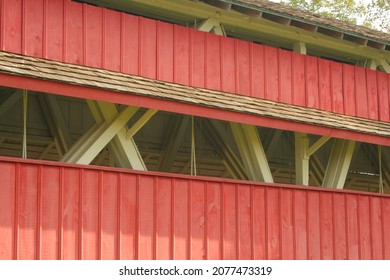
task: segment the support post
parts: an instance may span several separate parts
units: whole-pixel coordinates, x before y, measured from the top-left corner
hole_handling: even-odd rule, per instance
[[[296,178],[296,184],[308,186],[309,184],[309,158],[307,155],[307,151],[309,147],[309,140],[307,134],[303,133],[295,133],[295,156]]]

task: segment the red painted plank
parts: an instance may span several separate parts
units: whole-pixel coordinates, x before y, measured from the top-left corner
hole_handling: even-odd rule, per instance
[[[140,44],[139,53],[140,59],[140,75],[146,77],[156,79],[157,65],[156,61],[157,51],[157,25],[155,20],[144,18],[140,18],[140,38],[139,36]]]
[[[266,196],[267,202],[266,200],[267,228],[267,232],[268,254],[268,259],[279,259],[281,258],[280,229],[280,200],[279,189],[275,188],[267,188],[266,192]]]
[[[2,163],[0,168],[2,177],[2,182],[0,186],[0,255],[0,260],[7,260],[16,259],[15,244],[15,238],[18,233],[13,230],[17,227],[15,225],[17,221],[15,217],[16,196],[18,191],[15,180],[17,180],[16,173],[16,168],[17,168],[15,163]]]
[[[121,51],[122,61],[122,71],[125,73],[139,75],[140,71],[140,36],[140,17],[135,16],[131,15],[124,15],[122,18],[122,30],[121,41],[123,46]]]
[[[47,0],[45,3],[46,10],[45,14],[46,20],[46,28],[45,26],[46,37],[44,41],[44,57],[53,60],[64,61],[64,4],[63,0]]]
[[[359,196],[358,201],[358,205],[359,227],[360,250],[360,258],[364,260],[372,258],[371,249],[371,234],[370,226],[371,228],[369,197],[363,196]]]
[[[120,259],[129,260],[133,260],[138,258],[138,238],[138,230],[139,230],[137,221],[138,217],[138,184],[138,176],[134,174],[123,174],[121,179],[122,183],[121,186],[120,203],[121,207],[120,212],[120,226],[121,230],[120,241]]]
[[[367,86],[368,102],[368,117],[375,120],[379,119],[378,101],[377,82],[376,75],[376,71],[368,69],[366,69]]]
[[[250,65],[251,69],[250,73],[251,73],[252,90],[251,95],[253,97],[260,98],[264,98],[265,96],[265,83],[264,54],[264,48],[263,46],[258,44],[252,43],[251,46],[251,61]]]
[[[390,88],[388,82],[388,78],[390,82],[390,75],[383,72],[377,72],[378,91],[379,111],[379,120],[389,122],[390,120]]]
[[[102,178],[101,187],[100,211],[101,219],[100,221],[101,225],[101,259],[111,260],[118,259],[119,253],[118,242],[117,242],[119,234],[118,225],[118,207],[122,206],[117,204],[119,200],[118,195],[118,176],[116,173],[106,172]]]
[[[226,92],[235,93],[236,91],[236,40],[229,38],[225,37],[221,37],[221,54],[222,58],[221,63],[221,86],[222,91]]]
[[[368,99],[367,93],[366,78],[365,69],[360,67],[355,67],[355,80],[356,102],[356,113],[358,117],[368,118],[368,109],[367,105]]]
[[[173,223],[174,231],[173,229],[174,239],[174,259],[179,259],[184,260],[189,258],[189,222],[188,220],[189,214],[188,200],[189,196],[189,184],[188,180],[183,180],[177,179],[173,181],[174,200],[173,202],[174,212]]]
[[[343,114],[344,112],[344,107],[343,86],[343,71],[342,64],[340,63],[335,62],[331,62],[331,86],[332,106],[332,110],[333,112]]]
[[[307,100],[306,101],[306,105],[307,107],[319,109],[320,108],[319,95],[319,87],[318,66],[318,59],[317,57],[309,56],[305,56],[306,72],[306,91],[307,95],[306,96]]]
[[[221,259],[222,244],[221,243],[221,201],[220,184],[212,182],[206,182],[206,189],[206,220],[207,248],[207,259],[214,260]]]
[[[348,245],[348,259],[360,259],[359,252],[359,226],[358,228],[360,218],[358,215],[358,196],[351,195],[347,197],[346,204],[347,229],[348,242],[347,247]]]
[[[206,50],[205,46],[206,42],[206,33],[195,30],[191,30],[190,33],[191,47],[191,54],[192,68],[190,72],[192,73],[191,77],[191,83],[190,85],[198,87],[205,87],[206,63],[205,65],[206,57]]]
[[[53,246],[53,244],[58,244],[59,224],[58,218],[59,216],[60,181],[60,173],[58,167],[42,167],[40,172],[41,184],[41,210],[40,208],[41,215],[40,244],[40,259],[54,260],[60,258],[60,253],[58,250],[58,246]]]
[[[84,46],[83,42],[84,40],[83,11],[83,6],[78,3],[67,1],[66,0],[64,4],[65,10],[65,36],[64,40],[65,48],[65,62],[82,65],[84,65]]]
[[[191,188],[191,195],[190,199],[191,211],[192,214],[190,218],[191,226],[191,230],[190,259],[200,260],[207,259],[207,254],[206,235],[205,237],[206,229],[206,191],[205,182],[201,181],[191,181],[190,190]]]
[[[101,192],[100,188],[102,187],[99,183],[99,172],[92,170],[84,170],[82,175],[82,188],[80,196],[81,197],[82,219],[81,223],[82,231],[81,237],[82,247],[82,253],[81,258],[87,260],[96,260],[101,258],[100,245],[100,219],[99,214],[101,211],[100,206]]]
[[[238,217],[237,208],[237,202],[239,203],[237,196],[237,186],[233,184],[223,184],[222,189],[222,198],[223,224],[222,228],[223,236],[223,259],[227,259],[233,260],[238,259],[237,252],[237,246],[238,234],[237,221]]]
[[[121,71],[121,26],[121,13],[107,9],[103,9],[103,44],[103,64],[105,69],[116,71]]]
[[[310,192],[309,190],[307,197],[307,203],[308,201],[307,209],[308,213],[307,214],[307,226],[308,234],[307,232],[308,240],[308,259],[315,259],[317,260],[321,258],[321,246],[320,215],[320,211],[319,207],[320,201],[320,194],[316,192]]]
[[[370,214],[371,228],[370,226],[371,232],[372,254],[372,259],[383,259],[383,240],[388,237],[383,236],[382,221],[382,213],[381,198],[377,197],[370,197]]]
[[[330,260],[334,258],[334,241],[333,235],[334,231],[333,222],[333,206],[332,193],[324,193],[326,192],[320,194],[320,212],[321,244],[321,259]]]
[[[85,8],[85,37],[86,53],[85,62],[87,66],[103,68],[103,64],[103,12],[102,8],[86,5]]]
[[[174,36],[174,26],[171,24],[163,22],[157,22],[157,79],[170,82],[174,82],[174,44],[173,40]],[[189,66],[187,61],[187,66]]]
[[[319,97],[320,109],[322,110],[331,111],[332,109],[331,89],[330,68],[330,61],[325,59],[320,59],[318,60],[319,66],[319,72],[318,70],[319,78]]]
[[[172,218],[172,197],[173,193],[172,188],[172,179],[166,178],[158,178],[156,190],[156,230],[156,258],[162,260],[168,260],[173,258],[172,248],[173,244],[172,228],[174,225]]]
[[[37,239],[38,231],[38,167],[33,165],[22,165],[20,168],[20,184],[18,190],[18,230],[18,259],[25,260],[31,259],[29,260],[37,259],[39,255],[40,240]]]
[[[293,99],[292,101],[294,105],[305,106],[306,102],[305,76],[305,64],[304,60],[305,56],[296,53],[292,53],[292,75],[293,95]]]
[[[308,240],[307,233],[307,195],[306,191],[296,190],[293,195],[294,211],[295,238],[295,254],[294,259],[308,259],[308,251],[307,244]]]
[[[281,193],[281,210],[280,208],[281,216],[281,237],[280,235],[281,241],[281,258],[289,260],[294,259],[294,231],[293,208],[293,190],[286,190]]]
[[[205,42],[205,87],[209,89],[220,90],[221,88],[221,53],[220,40],[220,36],[214,35],[215,34],[206,33],[205,36],[206,41]]]
[[[189,84],[190,72],[190,68],[189,61],[190,57],[189,48],[190,48],[189,43],[189,30],[190,29],[176,25],[174,27],[174,82],[177,83],[187,85]]]
[[[390,223],[388,218],[386,214],[382,215],[383,235],[385,237],[383,240],[383,247],[384,251],[383,258],[388,260],[389,258],[390,260],[390,239],[386,237],[390,236]],[[390,213],[390,200],[386,198],[382,198],[382,210],[381,208],[382,213]]]
[[[238,221],[237,225],[238,235],[238,259],[243,259],[247,260],[252,259],[252,224],[251,226],[252,217],[251,186],[240,186],[237,191],[237,217]]]
[[[356,116],[356,104],[355,83],[355,67],[350,65],[344,64],[343,65],[343,84],[344,102],[345,114],[353,116]]]
[[[251,91],[250,74],[250,44],[251,43],[239,40],[236,40],[236,68],[235,68],[237,80],[237,85],[236,93],[239,94],[249,96]]]
[[[155,243],[154,236],[155,226],[155,219],[154,198],[155,194],[154,187],[154,178],[145,176],[139,176],[138,180],[138,197],[139,201],[138,218],[138,259],[143,260],[150,260],[155,258],[155,248],[154,250]]]
[[[3,1],[3,11],[2,16],[4,17],[2,23],[5,25],[1,27],[3,31],[2,36],[2,49],[6,51],[12,52],[21,53],[22,49],[22,22],[23,18],[22,15],[23,13],[22,0],[17,0],[13,1]]]
[[[43,32],[44,24],[44,0],[24,0],[23,4],[24,14],[23,12],[24,17],[23,24],[24,29],[23,34],[24,34],[23,47],[23,54],[36,57],[43,57],[43,50],[44,30]]]
[[[292,54],[291,52],[279,49],[278,51],[279,53],[279,81],[280,101],[284,103],[291,104],[292,102]]]
[[[347,244],[346,225],[345,227],[346,221],[346,211],[345,198],[344,194],[340,194],[334,193],[333,196],[334,206],[333,211],[334,233],[334,258],[338,260],[342,260],[347,259]]]
[[[267,244],[266,237],[267,239],[266,230],[266,202],[265,189],[257,186],[253,186],[253,215],[252,219],[253,235],[253,259],[267,259]]]
[[[278,65],[279,67],[278,58],[278,50],[275,48],[268,47],[264,47],[265,63],[265,69],[266,73],[265,78],[265,98],[269,100],[278,101],[279,101],[279,77],[278,70],[279,72]]]

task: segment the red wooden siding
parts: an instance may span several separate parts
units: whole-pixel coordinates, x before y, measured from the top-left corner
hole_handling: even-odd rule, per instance
[[[1,158],[0,163],[0,173],[2,180],[0,187],[0,259],[390,259],[390,219],[387,214],[390,209],[390,197],[320,189],[296,188],[272,184],[248,183],[229,180],[198,178],[183,176],[109,169],[85,166],[65,165],[27,160]]]
[[[226,91],[234,93],[331,111],[344,114],[384,121],[390,121],[389,99],[390,85],[390,75],[371,70],[342,64],[314,57],[297,54],[287,51],[234,39],[226,38],[158,21],[64,0],[0,0],[1,14],[0,49],[23,54],[130,73],[171,82]]]

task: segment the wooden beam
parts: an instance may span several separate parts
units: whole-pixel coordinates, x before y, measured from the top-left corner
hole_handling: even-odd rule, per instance
[[[210,17],[201,22],[201,24],[196,28],[200,31],[213,33],[217,35],[224,36],[226,36],[225,32],[223,28],[220,23],[219,19],[216,17]]]
[[[303,185],[308,186],[309,184],[309,158],[307,155],[307,151],[309,147],[309,140],[307,134],[303,133],[300,133],[296,132],[295,135],[295,158],[296,180],[296,184],[299,185]]]
[[[158,111],[159,110],[152,109],[148,109],[141,118],[134,124],[129,129],[126,134],[126,136],[128,139],[132,137],[149,121]]]

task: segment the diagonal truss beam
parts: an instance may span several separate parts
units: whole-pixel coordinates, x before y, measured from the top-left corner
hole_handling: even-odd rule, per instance
[[[247,175],[250,180],[272,183],[274,182],[270,168],[265,154],[264,149],[259,136],[256,126],[235,123],[231,123],[231,128],[237,145],[244,164]]]
[[[224,36],[226,36],[226,34],[223,28],[220,23],[219,19],[215,17],[210,17],[201,22],[201,24],[196,28],[200,31],[208,32],[213,33],[217,35]]]
[[[0,117],[1,117],[6,113],[17,103],[18,103],[22,96],[23,95],[19,92],[14,92],[8,96],[5,101],[0,104]]]

